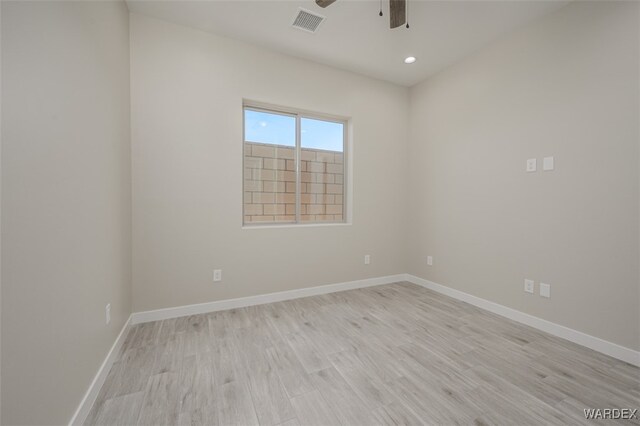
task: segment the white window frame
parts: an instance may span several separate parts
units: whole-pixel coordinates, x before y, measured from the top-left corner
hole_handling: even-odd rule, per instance
[[[346,117],[314,112],[295,108],[285,107],[253,101],[243,100],[242,111],[242,229],[249,229],[291,227],[334,226],[351,225],[350,215],[351,201],[349,186],[351,169],[349,152],[351,146],[349,138],[350,119]],[[267,222],[245,223],[245,216],[244,212],[245,204],[244,198],[245,174],[245,159],[244,148],[246,143],[261,143],[254,141],[247,141],[245,133],[245,113],[246,109],[254,111],[295,117],[295,138],[296,190],[295,194],[296,208],[295,222]],[[302,118],[338,123],[343,125],[343,162],[342,221],[301,222],[301,160],[301,122]]]

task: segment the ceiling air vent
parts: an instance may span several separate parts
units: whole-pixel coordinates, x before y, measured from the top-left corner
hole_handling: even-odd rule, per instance
[[[295,28],[309,32],[315,33],[319,26],[324,21],[325,17],[316,14],[304,9],[300,8],[292,25]]]

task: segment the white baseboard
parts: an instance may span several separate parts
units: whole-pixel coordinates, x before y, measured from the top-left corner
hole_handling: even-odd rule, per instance
[[[82,425],[90,411],[95,401],[117,356],[131,326],[132,316],[129,316],[99,369],[96,375],[71,419],[69,423],[70,426]]]
[[[132,313],[124,325],[70,421],[69,426],[82,425],[90,411],[124,341],[130,327],[135,324],[236,308],[263,304],[361,288],[407,281],[445,295],[465,302],[488,311],[586,347],[634,365],[640,366],[640,352],[622,346],[555,323],[507,307],[409,274],[394,275],[326,285],[266,294],[156,310]]]
[[[132,313],[132,324],[136,324],[153,321],[206,313],[237,308],[282,301],[305,297],[386,284],[402,281],[406,280],[406,274],[398,274],[389,276],[379,277],[299,289],[253,296],[244,297],[176,307]]]
[[[625,347],[587,334],[528,314],[469,294],[461,291],[414,276],[406,273],[406,280],[412,283],[465,302],[488,311],[548,333],[586,347],[636,366],[640,366],[640,352]]]

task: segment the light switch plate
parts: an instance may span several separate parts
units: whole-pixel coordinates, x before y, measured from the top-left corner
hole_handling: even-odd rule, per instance
[[[427,256],[427,265],[432,266],[433,264],[433,257],[431,256]]]
[[[524,282],[524,291],[533,294],[534,292],[534,282],[533,280],[525,279]]]
[[[365,265],[369,265],[371,260],[370,255],[365,255],[364,258],[364,263]]]
[[[550,298],[550,284],[540,283],[540,295],[541,297]]]
[[[554,169],[554,157],[552,156],[548,156],[550,157],[544,157],[543,160],[543,171],[553,171]]]
[[[537,162],[536,158],[530,158],[532,159],[528,159],[526,163],[526,171],[529,172],[535,172],[537,169]]]

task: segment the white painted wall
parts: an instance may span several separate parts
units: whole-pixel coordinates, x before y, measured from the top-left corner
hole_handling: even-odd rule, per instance
[[[133,269],[134,311],[141,311],[281,291],[405,272],[406,196],[408,92],[405,88],[275,53],[246,44],[188,28],[133,14],[131,18],[132,80],[133,228]],[[324,113],[352,117],[353,132],[353,225],[273,229],[242,229],[242,98]],[[223,269],[223,282],[212,283],[213,269]],[[373,257],[369,266],[362,264],[365,253]]]
[[[124,2],[2,2],[2,277],[2,424],[64,424],[68,422],[131,311],[131,235],[130,231],[131,213],[128,10]],[[104,308],[109,301],[112,305],[112,323],[106,327]]]
[[[2,418],[2,367],[2,344],[1,346],[2,338],[2,311],[1,313],[2,300],[1,296],[2,292],[2,284],[1,251],[2,241],[0,237],[0,423]],[[1,115],[2,117],[1,106],[2,102],[0,101],[0,235],[2,234],[1,229],[2,219],[1,221],[2,201],[1,193],[2,183],[2,169],[1,167],[2,163],[1,159],[2,143],[2,124]],[[0,100],[2,99],[2,57],[1,53],[2,39],[2,8],[0,5]]]
[[[639,24],[638,2],[576,2],[500,41],[411,89],[410,177],[409,181],[410,205],[409,273],[636,350],[640,348],[639,277],[639,137],[640,133]],[[523,293],[523,279],[535,279],[537,294],[540,281],[551,284],[551,299]],[[541,157],[555,155],[556,171],[541,172]],[[538,173],[525,173],[526,158],[538,158]],[[426,255],[434,256],[434,266],[426,266]]]
[[[133,305],[136,312],[407,272],[631,348],[639,349],[639,271],[640,158],[638,4],[626,3],[576,3],[493,45],[409,91],[404,88],[275,53],[210,34],[127,13],[123,3],[65,2],[50,3],[2,2],[2,173],[2,424],[56,424],[68,421],[131,309],[131,258],[133,262]],[[242,229],[242,98],[353,118],[353,225],[302,228]],[[557,170],[551,173],[524,174],[525,158],[555,155]],[[552,284],[552,299],[522,293],[524,277]],[[104,326],[104,304],[112,302],[114,319],[109,327]],[[223,268],[223,283],[212,284],[212,269]],[[434,255],[434,266],[426,267],[425,256]],[[363,265],[363,254],[372,254],[370,266]]]

